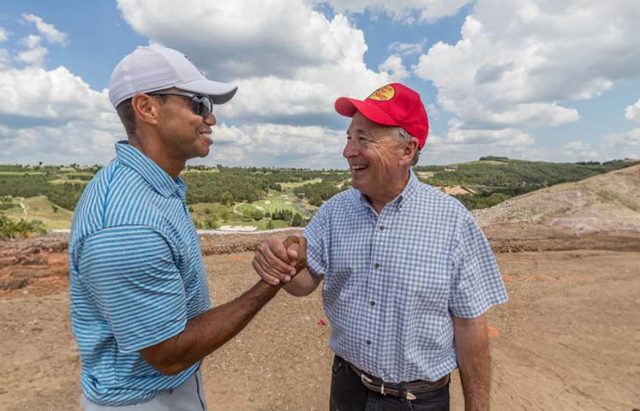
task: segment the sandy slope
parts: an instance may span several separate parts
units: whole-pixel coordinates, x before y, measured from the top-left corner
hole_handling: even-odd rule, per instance
[[[513,198],[488,209],[473,211],[482,227],[509,224],[522,224],[546,228],[548,231],[561,232],[570,235],[577,235],[601,232],[627,232],[640,233],[640,166],[635,166],[596,176],[574,183],[561,184]]]

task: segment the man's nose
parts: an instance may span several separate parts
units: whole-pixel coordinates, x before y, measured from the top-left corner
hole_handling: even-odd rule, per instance
[[[213,113],[210,113],[209,115],[204,118],[205,125],[206,124],[212,126],[216,124],[217,122],[217,120]]]
[[[343,157],[348,158],[354,157],[358,155],[358,150],[357,146],[354,142],[353,140],[348,140],[343,150]]]

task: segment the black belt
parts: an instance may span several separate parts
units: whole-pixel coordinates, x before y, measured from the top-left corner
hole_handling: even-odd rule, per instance
[[[349,362],[345,362],[360,378],[363,385],[370,390],[383,395],[388,395],[408,400],[414,400],[417,398],[415,394],[425,393],[437,390],[445,386],[449,383],[449,374],[434,382],[423,380],[411,381],[411,382],[395,384],[386,383],[377,377],[369,375]]]

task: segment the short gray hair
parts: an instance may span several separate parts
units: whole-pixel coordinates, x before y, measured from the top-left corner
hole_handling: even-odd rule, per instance
[[[409,143],[414,137],[410,134],[402,127],[394,127],[396,139],[399,143],[404,144]],[[415,166],[418,162],[420,154],[420,149],[417,149],[411,163],[411,166]]]

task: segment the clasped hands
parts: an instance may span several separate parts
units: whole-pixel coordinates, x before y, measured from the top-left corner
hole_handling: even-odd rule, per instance
[[[283,242],[280,238],[273,236],[268,237],[259,247],[254,256],[252,264],[257,274],[266,282],[271,285],[275,286],[288,283],[295,275],[305,268],[307,263],[307,243],[305,238],[301,235],[290,235]]]

